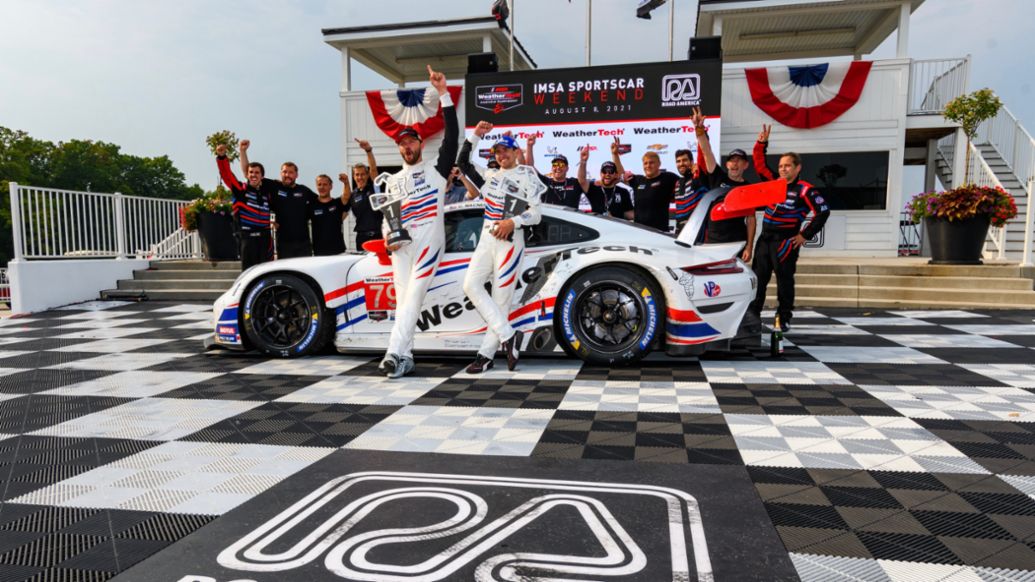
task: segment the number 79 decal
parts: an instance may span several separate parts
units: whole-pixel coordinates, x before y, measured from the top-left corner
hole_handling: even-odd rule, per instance
[[[392,277],[380,277],[378,278],[369,278],[364,281],[366,306],[368,312],[373,311],[387,311],[396,309],[396,293]]]

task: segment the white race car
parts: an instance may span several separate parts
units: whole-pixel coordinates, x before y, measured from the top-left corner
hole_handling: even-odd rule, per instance
[[[756,279],[751,269],[738,258],[744,243],[693,245],[710,203],[719,191],[708,193],[678,238],[622,220],[584,214],[562,207],[542,205],[542,223],[525,230],[526,253],[505,271],[518,285],[510,315],[511,324],[523,334],[520,349],[524,354],[566,352],[589,362],[608,365],[635,362],[656,348],[675,356],[697,354],[709,349],[728,349],[731,339],[759,336],[757,318],[744,321],[748,306],[755,296]],[[231,349],[256,349],[276,356],[293,357],[315,352],[332,340],[339,353],[385,352],[394,316],[395,300],[391,263],[383,251],[273,261],[250,268],[214,303],[214,344]],[[417,352],[474,354],[486,325],[462,290],[464,276],[482,229],[483,204],[475,201],[445,207],[446,249],[420,313],[414,347]]]

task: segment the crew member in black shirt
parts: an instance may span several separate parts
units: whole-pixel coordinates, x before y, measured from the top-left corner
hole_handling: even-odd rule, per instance
[[[312,247],[310,239],[309,226],[310,207],[317,195],[308,187],[297,183],[298,173],[298,166],[290,161],[282,164],[280,174],[280,186],[271,201],[271,208],[275,216],[276,242],[277,258],[282,259],[308,256],[312,256]],[[242,140],[240,144],[240,157],[242,166],[247,165],[248,161],[247,151],[250,145],[250,140]]]
[[[581,162],[578,172],[578,180],[590,203],[592,214],[604,214],[614,217],[632,220],[634,216],[632,197],[629,188],[622,184],[618,176],[616,164],[612,161],[605,161],[600,168],[600,179],[592,183],[588,181],[586,174],[586,164]],[[585,148],[586,156],[588,161],[588,148]]]
[[[696,107],[691,117],[691,121],[695,128],[700,158],[704,165],[701,179],[706,183],[706,190],[725,186],[734,187],[750,184],[745,175],[750,163],[748,156],[742,149],[734,149],[729,152],[724,168],[717,163],[704,124],[705,118]],[[734,218],[715,221],[707,217],[703,242],[708,243],[746,242],[745,247],[741,254],[741,259],[749,264],[753,255],[753,247],[756,228],[755,215],[742,218]],[[725,199],[725,195],[712,202],[709,211]]]
[[[543,203],[567,206],[574,209],[578,209],[584,190],[577,179],[566,176],[569,169],[567,157],[558,154],[551,162],[551,171],[549,175],[539,174],[540,180],[547,186],[547,190],[543,194],[541,199]],[[527,152],[526,157],[527,162],[534,167],[534,146],[536,142],[536,137],[533,133],[526,141]]]
[[[644,175],[633,175],[627,182],[633,190],[634,212],[635,222],[658,229],[663,232],[669,232],[669,207],[673,200],[680,177],[676,174],[661,170],[660,156],[655,151],[647,151],[642,158]],[[624,175],[624,169],[618,151],[619,138],[616,136],[612,151],[612,160],[615,164],[619,174]]]
[[[355,164],[352,169],[352,178],[353,182],[350,189],[349,175],[344,173],[339,174],[339,179],[344,184],[345,192],[342,199],[348,209],[352,214],[355,220],[354,230],[356,238],[356,249],[362,249],[363,242],[382,238],[381,228],[383,220],[383,213],[373,210],[370,204],[370,195],[375,193],[375,187],[372,180],[372,176],[376,176],[378,171],[376,160],[369,143],[365,140],[357,139],[356,141],[366,154],[367,164]]]
[[[341,198],[333,198],[331,194],[333,182],[329,176],[322,174],[317,177],[317,198],[310,207],[310,221],[312,230],[313,252],[315,256],[325,256],[341,254],[346,251],[342,225],[344,219],[348,213],[346,204],[342,202]]]
[[[243,269],[271,260],[273,256],[270,215],[270,199],[276,193],[277,182],[264,178],[264,167],[258,163],[251,163],[246,166],[247,183],[240,183],[232,172],[226,153],[227,147],[224,143],[216,146],[217,164],[221,178],[232,194],[232,212],[240,244],[240,255]]]

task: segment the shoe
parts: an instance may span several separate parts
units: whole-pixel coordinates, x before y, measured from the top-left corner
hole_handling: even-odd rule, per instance
[[[785,333],[789,332],[791,326],[789,325],[790,317],[785,318],[781,317],[780,322],[780,328],[781,332]]]
[[[507,364],[508,370],[513,371],[515,369],[519,359],[519,351],[517,345],[520,336],[516,331],[515,334],[508,340],[501,342],[501,349],[507,360]]]
[[[478,354],[473,362],[465,369],[468,374],[479,374],[494,367],[494,361],[479,354]]]
[[[395,354],[387,353],[378,368],[379,372],[389,377],[396,372],[399,362],[398,358]]]
[[[388,375],[389,378],[396,379],[413,373],[415,369],[415,364],[413,359],[409,357],[402,357],[399,361],[393,372]]]

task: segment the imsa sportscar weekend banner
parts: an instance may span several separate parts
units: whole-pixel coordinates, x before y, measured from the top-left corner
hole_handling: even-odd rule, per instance
[[[720,156],[721,62],[717,61],[689,61],[475,74],[467,75],[464,94],[467,136],[482,119],[494,123],[494,130],[480,143],[479,162],[484,165],[490,155],[489,148],[508,129],[522,145],[531,134],[538,136],[534,151],[536,167],[545,174],[553,157],[564,154],[569,160],[569,176],[576,176],[580,150],[588,145],[591,153],[587,171],[590,176],[596,175],[602,162],[611,159],[610,146],[616,136],[620,139],[623,166],[634,172],[642,173],[641,156],[649,150],[660,154],[663,168],[675,171],[674,154],[677,149],[690,149],[696,157],[696,138],[689,116],[693,107],[700,107],[706,116],[710,139],[716,154]]]

